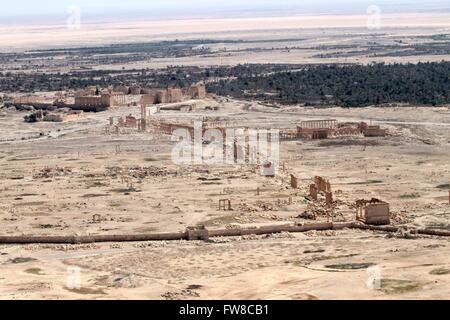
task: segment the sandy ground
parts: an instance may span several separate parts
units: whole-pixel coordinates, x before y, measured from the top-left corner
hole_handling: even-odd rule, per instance
[[[448,242],[433,238],[410,240],[390,238],[379,234],[344,231],[337,234],[313,234],[262,238],[219,240],[215,243],[155,243],[116,245],[86,246],[77,248],[32,246],[2,248],[1,252],[8,255],[2,256],[1,299],[198,299],[291,299],[295,300],[314,299],[447,299],[449,294],[449,279]],[[367,265],[376,266],[381,286],[373,288],[367,285],[373,275],[367,271]],[[80,288],[70,289],[70,271],[80,267]],[[14,262],[8,261],[8,256],[30,258]],[[349,266],[354,269],[342,269]]]
[[[82,23],[80,29],[71,29],[64,25],[33,25],[17,26],[5,25],[0,28],[0,52],[14,52],[26,50],[95,46],[130,43],[144,43],[169,40],[214,40],[215,42],[201,46],[211,51],[207,54],[198,54],[194,52],[189,56],[154,58],[146,57],[124,62],[109,63],[107,57],[114,58],[114,54],[102,56],[105,62],[99,62],[96,54],[90,54],[82,58],[68,57],[62,54],[50,60],[45,56],[4,61],[0,66],[3,72],[46,72],[50,73],[91,70],[128,70],[148,68],[152,69],[165,68],[169,66],[197,66],[202,67],[231,66],[239,64],[265,64],[269,63],[300,64],[345,63],[367,64],[376,62],[395,63],[415,63],[429,61],[437,62],[449,59],[449,55],[434,53],[430,45],[438,46],[446,43],[445,38],[439,39],[432,36],[449,34],[450,28],[448,14],[419,14],[381,15],[379,28],[371,29],[367,25],[371,18],[363,15],[343,16],[303,16],[227,19],[206,19],[192,20],[109,22],[92,24]],[[414,51],[412,45],[429,45],[429,51]],[[409,55],[398,56],[398,51],[403,50],[403,46],[410,49]],[[137,53],[131,52],[124,55]]]
[[[181,20],[153,21],[113,22],[90,24],[81,22],[80,30],[70,28],[66,25],[28,26],[3,26],[0,33],[0,43],[3,43],[3,47],[15,48],[43,46],[76,45],[89,43],[93,44],[123,41],[159,40],[176,36],[189,36],[193,34],[201,34],[203,38],[207,38],[212,34],[220,33],[225,34],[240,31],[257,31],[275,29],[283,30],[296,29],[325,28],[366,28],[369,15],[354,15],[350,16],[342,15],[325,15],[321,16],[309,16],[245,18]],[[380,27],[419,27],[450,28],[450,23],[446,14],[417,13],[417,14],[383,14]]]
[[[274,33],[294,30],[299,33],[313,29],[326,29],[361,28],[367,32],[380,32],[385,28],[420,28],[424,30],[428,28],[438,29],[444,32],[450,28],[450,23],[447,14],[415,13],[417,14],[382,14],[379,29],[370,30],[366,27],[371,16],[367,15],[340,15],[300,16],[249,18],[179,20],[155,20],[122,22],[86,23],[82,21],[79,29],[64,25],[28,25],[18,26],[4,25],[0,30],[0,49],[5,50],[15,50],[27,48],[90,45],[126,42],[197,38],[210,39],[225,39],[236,38],[245,39],[252,38],[256,35],[263,37],[267,36],[267,32]]]
[[[138,108],[115,108],[103,113],[88,114],[81,121],[59,124],[26,124],[22,122],[23,112],[3,111],[0,115],[0,191],[1,235],[71,235],[141,233],[184,230],[188,226],[202,223],[210,228],[312,222],[297,216],[312,206],[305,197],[312,177],[319,174],[331,180],[336,199],[336,221],[354,221],[354,200],[375,197],[390,202],[394,225],[449,230],[448,190],[450,182],[450,108],[404,108],[318,109],[289,107],[278,110],[247,102],[208,99],[199,103],[193,113],[162,111],[160,118],[189,121],[208,116],[256,127],[284,128],[294,126],[304,119],[334,118],[344,122],[360,120],[380,124],[390,130],[387,138],[345,138],[309,142],[295,141],[282,143],[280,157],[286,168],[275,178],[262,177],[254,166],[178,166],[172,162],[170,137],[152,133],[124,132],[118,135],[108,133],[106,127],[109,116],[139,114]],[[305,234],[215,239],[211,242],[176,242],[63,246],[0,246],[0,299],[62,298],[85,299],[270,299],[419,299],[448,299],[450,266],[448,239],[432,237],[408,239],[400,235],[345,230],[340,232],[310,232]],[[371,276],[368,267],[375,267],[381,284],[371,289],[366,285]],[[71,270],[80,268],[80,287],[70,288]],[[218,201],[225,198],[231,199],[233,210],[228,212],[219,211]],[[300,189],[289,188],[289,176],[292,172],[300,179]],[[220,106],[219,112],[204,111],[204,106]],[[92,215],[100,214],[103,221],[94,224]],[[327,221],[320,213],[316,221]]]

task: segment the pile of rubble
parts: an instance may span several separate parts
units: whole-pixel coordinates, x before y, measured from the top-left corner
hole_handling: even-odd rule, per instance
[[[72,174],[72,169],[65,167],[45,167],[45,168],[33,173],[33,179],[51,178],[61,176],[66,176]]]
[[[56,112],[51,112],[47,111],[39,110],[28,115],[24,116],[24,121],[29,123],[42,122],[40,121],[53,122],[59,122],[70,121],[78,119],[82,115],[83,111],[71,110],[67,108],[56,109]]]
[[[130,177],[138,179],[143,179],[147,177],[174,177],[179,175],[179,171],[169,170],[163,167],[162,168],[154,166],[144,167],[137,166],[131,167],[120,167],[114,166],[116,167],[107,167],[106,169],[105,176],[113,177],[114,178],[126,176],[124,177]]]

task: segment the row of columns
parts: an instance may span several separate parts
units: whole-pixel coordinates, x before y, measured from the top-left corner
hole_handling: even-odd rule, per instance
[[[316,129],[335,128],[336,126],[337,120],[315,120],[311,121],[303,121],[301,122],[301,126],[302,128],[311,129]]]

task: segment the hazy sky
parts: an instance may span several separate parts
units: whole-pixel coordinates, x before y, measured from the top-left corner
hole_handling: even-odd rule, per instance
[[[137,16],[158,18],[159,17],[202,17],[222,15],[226,16],[296,14],[311,14],[315,13],[328,14],[365,13],[366,8],[370,5],[378,5],[384,12],[429,11],[450,12],[450,0],[308,0],[4,0],[0,9],[0,22],[10,22],[19,21],[24,19],[41,20],[52,18],[56,20],[65,19],[71,6],[79,6],[83,17],[90,19],[101,18],[127,18]]]

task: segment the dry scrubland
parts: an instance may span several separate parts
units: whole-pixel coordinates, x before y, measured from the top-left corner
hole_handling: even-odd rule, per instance
[[[0,213],[3,235],[50,235],[147,233],[165,231],[183,231],[185,227],[201,223],[213,228],[299,222],[312,223],[298,216],[308,209],[307,187],[313,175],[327,176],[332,183],[336,199],[336,221],[352,221],[354,217],[353,203],[356,199],[378,197],[391,203],[394,225],[448,230],[449,205],[447,195],[450,178],[450,110],[446,108],[412,108],[316,109],[288,107],[275,111],[257,104],[235,101],[224,102],[208,99],[197,104],[222,107],[213,115],[253,124],[271,123],[275,127],[282,127],[306,119],[329,117],[344,121],[363,120],[381,124],[390,130],[387,138],[343,138],[312,142],[282,142],[281,157],[287,169],[275,178],[261,177],[252,166],[199,166],[179,167],[172,163],[169,137],[150,133],[106,134],[107,117],[114,115],[139,114],[139,109],[112,109],[104,113],[87,115],[83,120],[73,123],[25,125],[17,112],[6,113],[0,118],[3,137],[15,140],[2,143],[0,149],[2,191]],[[2,246],[2,278],[0,284],[2,298],[189,298],[226,298],[237,299],[260,298],[314,299],[339,298],[448,298],[449,288],[448,239],[423,236],[411,240],[404,234],[387,235],[383,233],[348,230],[220,239],[209,242],[175,242],[52,246],[48,245]],[[383,271],[381,290],[369,290],[366,285],[368,276],[366,267],[377,264]],[[73,290],[66,287],[68,265],[82,267],[82,289]],[[179,120],[198,119],[213,112],[200,111],[187,114],[165,111],[159,117]],[[233,211],[218,211],[218,199],[231,198]],[[289,188],[289,172],[300,178],[300,190]],[[102,216],[102,223],[93,223],[92,217],[96,212]],[[327,220],[317,207],[318,221]],[[293,197],[293,205],[286,204],[288,197]]]

